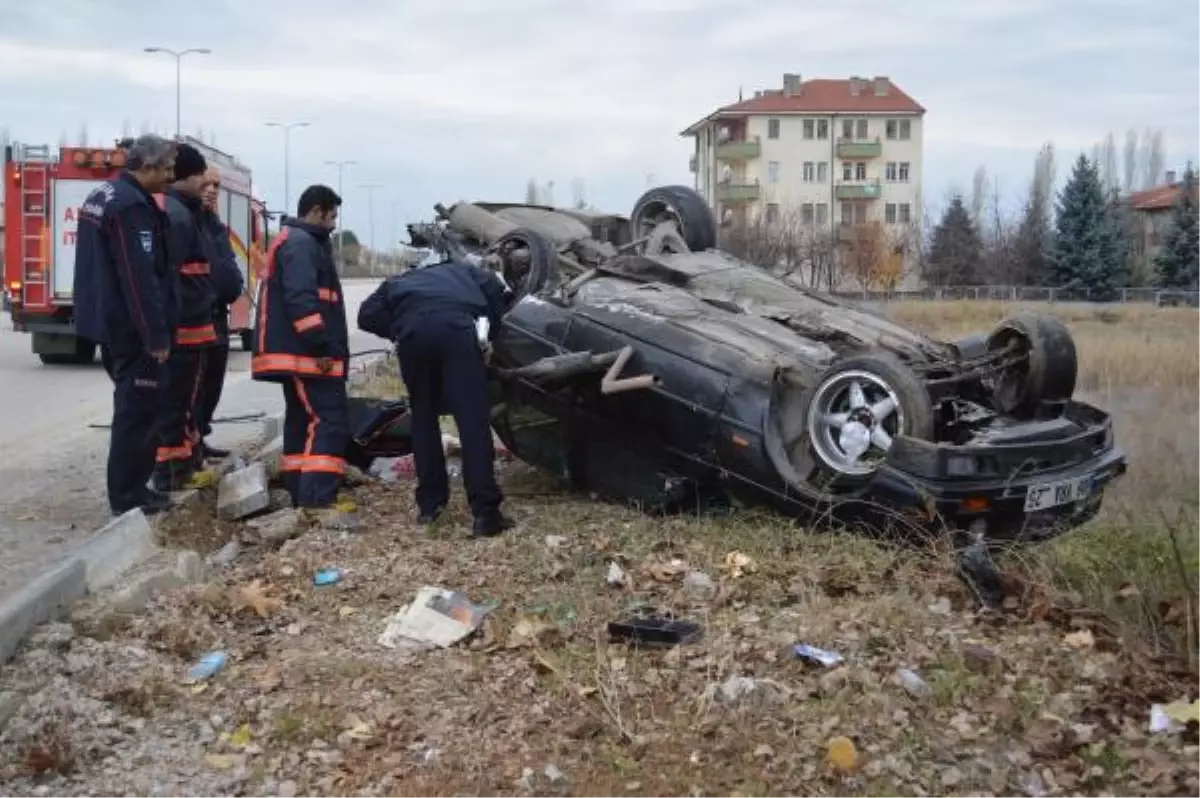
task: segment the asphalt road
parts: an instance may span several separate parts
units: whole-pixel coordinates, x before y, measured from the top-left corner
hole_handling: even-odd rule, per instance
[[[107,424],[111,421],[112,385],[98,361],[89,367],[45,366],[31,350],[30,336],[13,332],[6,316],[0,328],[0,553],[0,597],[86,541],[109,519],[104,484],[109,430],[89,428],[89,424]],[[230,354],[230,365],[216,418],[283,411],[279,386],[250,380],[248,355],[235,344]],[[350,280],[344,285],[353,353],[386,346],[380,339],[355,329],[358,306],[378,283],[372,280]],[[224,448],[252,442],[260,432],[260,421],[214,424],[213,443]]]

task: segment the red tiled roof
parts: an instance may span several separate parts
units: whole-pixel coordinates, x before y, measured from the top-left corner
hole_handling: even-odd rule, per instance
[[[874,78],[863,78],[857,97],[850,92],[850,79],[816,79],[801,82],[798,92],[787,97],[782,89],[766,91],[760,96],[722,107],[700,121],[721,117],[764,114],[826,113],[894,113],[923,114],[926,109],[888,79],[887,92],[884,96],[876,95]],[[685,135],[699,124],[690,125]]]
[[[1138,210],[1146,211],[1167,209],[1173,206],[1179,195],[1181,188],[1181,184],[1177,182],[1154,187],[1143,191],[1130,193],[1129,201],[1132,207]]]

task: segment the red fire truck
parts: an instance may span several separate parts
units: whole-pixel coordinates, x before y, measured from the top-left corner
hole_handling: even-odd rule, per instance
[[[79,206],[100,183],[117,177],[126,160],[120,148],[62,147],[55,151],[50,146],[15,143],[5,148],[3,169],[4,205],[4,290],[9,301],[14,329],[32,334],[32,350],[47,364],[78,364],[93,362],[96,344],[76,336],[73,321],[73,290],[76,226]],[[252,341],[252,301],[255,278],[265,234],[265,206],[253,196],[250,170],[233,157],[184,135],[180,140],[195,146],[220,173],[221,183],[218,212],[230,231],[231,242],[247,291],[230,309],[230,332],[239,336],[244,349],[249,349]]]

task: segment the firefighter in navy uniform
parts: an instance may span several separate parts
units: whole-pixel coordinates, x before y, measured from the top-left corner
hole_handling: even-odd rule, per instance
[[[403,380],[408,390],[412,416],[412,436],[417,484],[418,523],[429,524],[437,519],[449,501],[449,487],[439,421],[442,408],[448,407],[455,420],[462,444],[462,474],[474,520],[471,534],[476,537],[497,535],[514,525],[500,510],[503,497],[495,478],[485,356],[486,343],[477,337],[476,319],[487,319],[491,336],[499,329],[509,290],[495,273],[461,260],[449,260],[389,278],[359,307],[358,324],[361,330],[395,341]]]
[[[213,253],[209,237],[201,231],[199,217],[202,211],[201,195],[207,166],[203,155],[187,143],[178,145],[174,171],[175,182],[164,192],[162,203],[168,217],[168,243],[171,263],[178,281],[180,301],[179,322],[174,331],[171,354],[167,364],[167,377],[159,417],[159,445],[154,473],[154,488],[160,491],[174,491],[187,487],[200,464],[198,416],[201,408],[203,379],[209,351],[218,341],[213,316],[216,299],[212,276]]]
[[[217,344],[207,349],[207,354],[198,423],[200,439],[199,446],[201,459],[222,459],[230,455],[231,451],[214,448],[205,439],[211,434],[213,417],[222,392],[227,368],[229,349],[229,308],[245,291],[244,283],[230,240],[229,230],[220,218],[217,207],[220,185],[219,173],[214,166],[206,171],[202,197],[203,207],[200,217],[201,230],[210,238],[213,257],[212,266],[212,284],[217,298],[213,313]]]
[[[264,278],[259,282],[252,372],[253,380],[281,382],[285,400],[284,445],[282,469],[295,506],[308,510],[334,509],[345,470],[344,452],[349,439],[348,401],[347,397],[348,333],[342,291],[329,238],[336,225],[341,198],[328,186],[311,185],[299,197],[296,218],[285,218],[267,254]]]
[[[118,178],[105,183],[91,193],[80,208],[74,277],[75,323],[78,334],[100,344],[104,366],[114,384],[114,403],[107,471],[107,494],[111,510],[117,515],[139,507],[148,515],[171,508],[170,497],[147,487],[155,462],[157,418],[164,368],[169,355],[177,301],[174,280],[168,261],[165,215],[158,208],[152,195],[164,188],[173,176],[174,146],[159,136],[146,135],[121,143],[126,152],[126,168]]]

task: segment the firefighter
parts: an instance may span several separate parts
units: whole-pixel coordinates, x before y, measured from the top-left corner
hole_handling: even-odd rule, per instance
[[[449,487],[439,421],[442,408],[448,408],[455,420],[461,440],[463,478],[473,517],[472,537],[496,536],[514,525],[501,511],[502,494],[495,477],[485,358],[511,292],[496,274],[470,263],[454,259],[406,272],[386,280],[360,307],[357,325],[363,330],[395,342],[411,409],[413,450],[417,477],[416,498],[421,525],[436,522],[449,500]],[[479,336],[477,320],[485,319],[490,334]]]
[[[113,514],[120,514],[139,507],[148,515],[170,509],[171,498],[148,487],[155,461],[156,424],[164,366],[169,356],[177,299],[167,255],[166,219],[153,198],[172,178],[175,154],[172,143],[156,135],[145,135],[121,145],[126,151],[125,168],[117,179],[102,184],[86,198],[79,211],[74,279],[75,323],[78,334],[100,344],[104,366],[114,384],[114,405],[107,468],[107,496]]]
[[[212,419],[223,389],[229,354],[229,307],[244,293],[244,283],[230,241],[229,229],[220,219],[217,206],[220,186],[219,173],[214,166],[206,171],[202,197],[203,207],[200,217],[201,230],[209,237],[214,258],[212,264],[212,282],[216,297],[213,314],[217,343],[206,350],[207,358],[205,366],[198,422],[200,455],[202,459],[225,459],[232,452],[211,446],[206,439],[212,432]]]
[[[179,285],[180,307],[179,323],[174,332],[171,355],[167,363],[167,378],[159,415],[159,443],[154,474],[154,487],[162,492],[186,488],[197,470],[199,437],[198,418],[202,406],[201,396],[209,350],[217,345],[218,340],[213,316],[216,299],[212,276],[212,261],[216,260],[208,236],[201,231],[202,193],[207,165],[202,154],[188,143],[178,144],[174,170],[175,180],[160,199],[167,214],[170,261]]]
[[[256,380],[282,383],[285,402],[284,445],[282,468],[294,505],[305,510],[334,510],[345,469],[344,453],[349,437],[348,402],[347,396],[348,334],[342,291],[329,238],[336,225],[342,199],[326,185],[311,185],[299,197],[296,218],[283,218],[281,229],[271,243],[258,291],[252,376]]]

